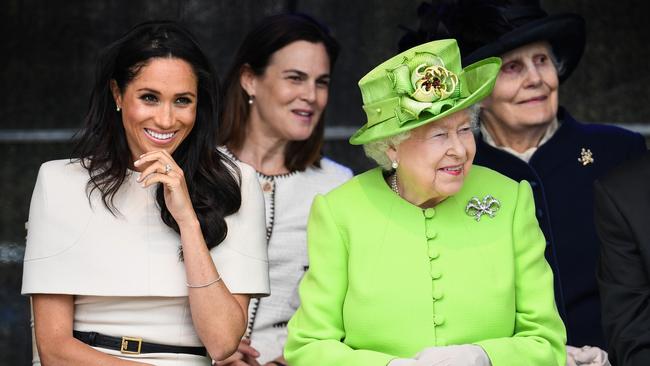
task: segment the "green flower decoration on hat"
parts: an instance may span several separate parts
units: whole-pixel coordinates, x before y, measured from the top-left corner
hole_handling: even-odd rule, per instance
[[[395,111],[400,123],[404,123],[417,118],[422,111],[429,109],[432,113],[437,114],[442,108],[454,106],[454,99],[443,102],[451,97],[460,95],[458,76],[446,68],[442,59],[436,55],[428,52],[417,52],[412,59],[405,58],[402,64],[392,70],[387,70],[387,76],[393,83],[394,92],[402,96],[400,100],[400,109]]]
[[[431,42],[415,47],[391,58],[375,68],[362,78],[359,83],[364,104],[363,108],[367,116],[367,123],[350,138],[350,144],[359,145],[401,133],[445,117],[470,106],[490,94],[499,71],[501,63],[500,59],[493,57],[475,63],[463,69],[460,63],[460,54],[455,40],[450,39]]]
[[[458,83],[458,77],[453,73],[441,66],[429,66],[422,64],[414,70],[412,75],[411,80],[415,87],[415,92],[411,95],[415,100],[423,102],[431,102],[448,98],[455,90]]]

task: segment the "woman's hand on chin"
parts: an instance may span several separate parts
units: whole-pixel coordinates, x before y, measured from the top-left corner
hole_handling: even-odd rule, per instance
[[[167,208],[178,224],[197,222],[196,214],[193,208],[183,171],[174,160],[170,154],[164,150],[159,150],[146,153],[140,156],[134,163],[135,168],[145,167],[141,171],[137,181],[145,188],[158,183],[163,184],[164,190],[164,197]]]

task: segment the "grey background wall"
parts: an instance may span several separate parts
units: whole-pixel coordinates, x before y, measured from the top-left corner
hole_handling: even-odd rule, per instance
[[[0,5],[0,27],[2,55],[0,59],[0,137],[16,130],[77,129],[84,113],[92,80],[94,63],[98,50],[138,22],[156,18],[178,19],[184,22],[196,35],[220,72],[224,72],[245,32],[261,17],[282,11],[295,10],[312,14],[328,24],[342,45],[342,52],[334,74],[327,117],[328,127],[361,126],[363,118],[356,81],[376,64],[395,53],[397,41],[402,35],[397,24],[417,28],[415,12],[420,0],[336,0],[328,1],[306,0],[265,1],[253,0],[163,0],[149,1],[127,0],[97,1],[73,0],[64,1],[4,0]],[[580,67],[561,89],[561,100],[577,117],[586,121],[637,124],[642,127],[650,118],[650,105],[646,87],[650,84],[649,49],[646,43],[650,35],[650,27],[645,16],[650,8],[647,2],[640,0],[629,1],[581,0],[571,1],[547,0],[542,2],[550,13],[569,11],[581,13],[587,19],[588,45]],[[27,365],[30,358],[27,299],[20,296],[21,266],[25,237],[24,223],[27,217],[31,192],[39,165],[46,160],[68,157],[71,147],[69,142],[5,141],[0,143],[0,356],[0,365]],[[329,140],[326,146],[326,154],[360,172],[370,166],[359,148],[350,147],[344,140]]]

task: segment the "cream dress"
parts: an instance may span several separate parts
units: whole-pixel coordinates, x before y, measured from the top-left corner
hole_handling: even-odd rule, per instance
[[[86,194],[87,171],[78,163],[70,163],[67,159],[43,163],[39,172],[31,203],[24,266],[22,293],[27,295],[44,293],[75,295],[74,330],[93,331],[116,337],[138,337],[148,342],[182,346],[202,346],[194,329],[188,301],[184,263],[179,260],[180,236],[162,222],[155,198],[156,187],[143,188],[136,182],[137,172],[130,172],[113,201],[119,212],[113,215],[105,208],[96,192],[91,196],[90,203]],[[265,233],[264,200],[253,168],[238,162],[241,173],[242,204],[238,212],[226,218],[228,229],[227,238],[210,252],[215,264],[229,290],[236,294],[249,294],[254,297],[266,296],[270,293]],[[164,366],[181,365],[210,365],[210,357],[183,354],[158,354],[124,355],[117,351],[95,348],[103,352],[123,358]],[[34,365],[39,363],[36,352]]]

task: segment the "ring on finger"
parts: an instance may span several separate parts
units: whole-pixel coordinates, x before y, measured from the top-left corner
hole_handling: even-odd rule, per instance
[[[172,165],[170,164],[165,164],[164,169],[164,174],[168,175],[171,170],[172,172]]]

